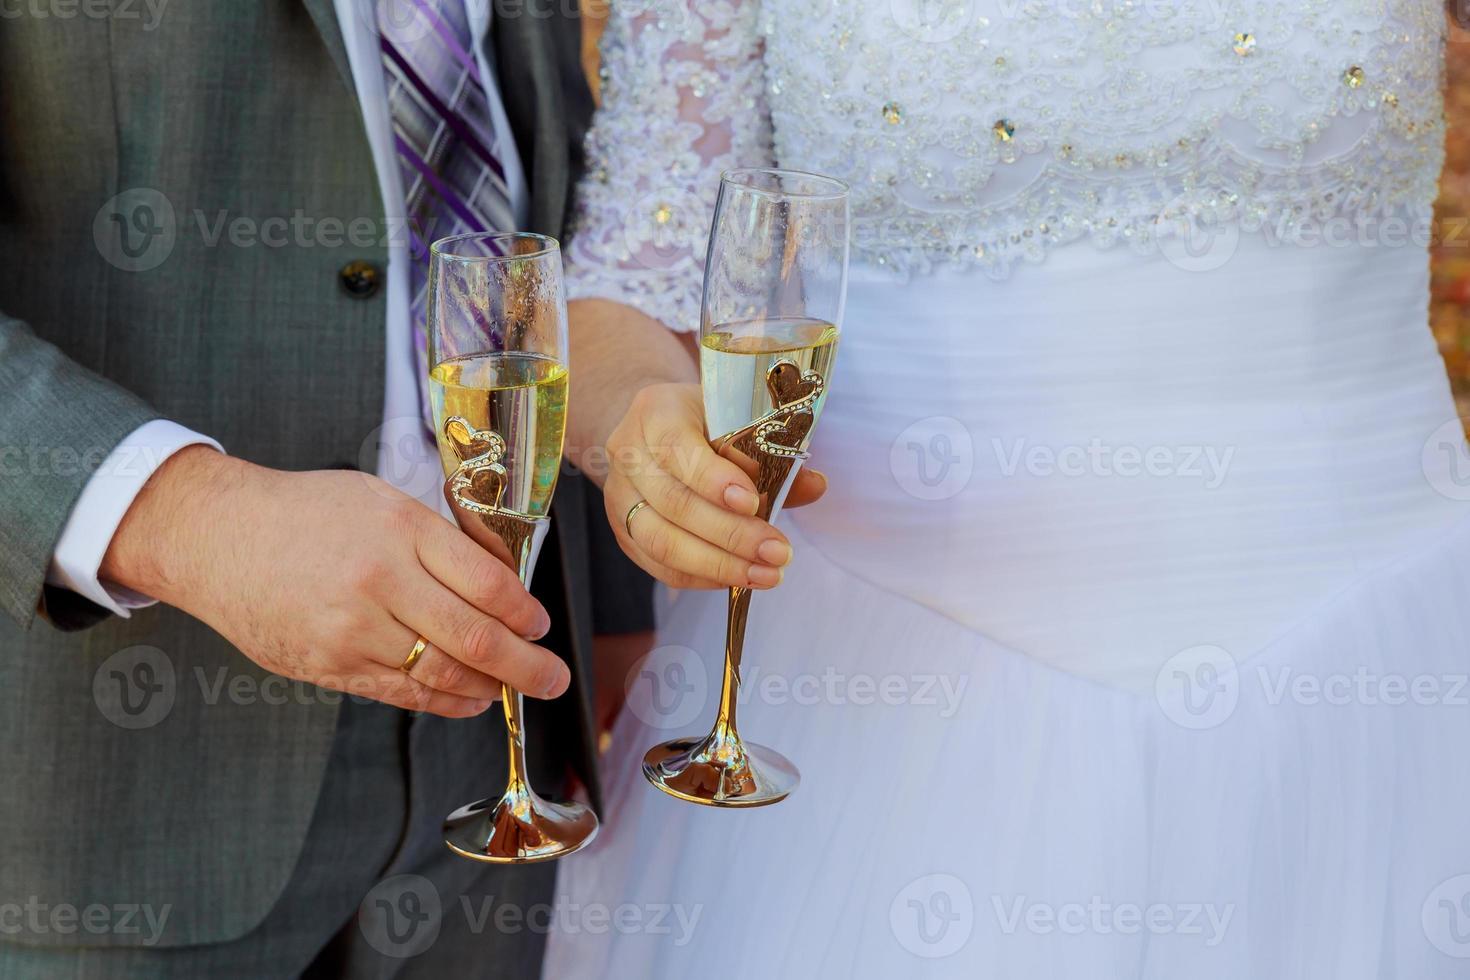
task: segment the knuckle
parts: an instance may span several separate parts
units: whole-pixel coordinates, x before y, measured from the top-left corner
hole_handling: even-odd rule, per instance
[[[614,472],[621,472],[630,448],[635,445],[635,440],[626,422],[618,425],[609,436],[606,443],[606,448]]]
[[[671,528],[667,524],[660,523],[648,529],[646,533],[645,551],[659,563],[668,563],[674,556],[675,550]]]
[[[663,502],[665,506],[665,516],[679,524],[686,524],[692,516],[695,509],[695,494],[688,486],[681,484],[675,484],[665,491]]]
[[[465,626],[461,634],[463,653],[468,660],[475,663],[493,665],[500,657],[499,627],[496,621],[486,617],[476,617]]]
[[[746,535],[744,525],[733,521],[726,524],[723,535],[723,548],[724,552],[739,554],[743,553]]]
[[[629,419],[638,419],[641,426],[645,431],[650,432],[666,430],[670,427],[668,421],[669,413],[662,385],[649,385],[638,389],[630,403]]]
[[[342,656],[353,652],[356,648],[355,638],[366,630],[366,611],[356,606],[339,607],[324,609],[317,621],[316,646],[331,655]]]
[[[351,564],[347,572],[348,586],[351,591],[358,594],[375,595],[391,577],[391,567],[389,561],[378,555],[372,555]],[[356,613],[348,613],[349,617],[356,619]]]
[[[720,581],[730,583],[743,583],[747,581],[746,567],[745,563],[731,556],[724,556],[719,560],[714,577]]]
[[[469,670],[459,661],[446,655],[433,673],[433,682],[430,686],[441,691],[455,692],[463,690],[469,680]]]
[[[491,557],[477,562],[468,572],[468,587],[471,595],[465,597],[477,605],[488,605],[501,597],[505,587],[505,580],[509,572],[500,562]]]
[[[524,684],[527,691],[539,694],[553,690],[558,681],[560,672],[554,664],[546,662],[547,658],[538,658],[538,661],[527,669]]]
[[[385,504],[384,517],[390,530],[401,535],[417,535],[420,530],[424,508],[415,501],[408,499],[395,499]]]
[[[715,485],[719,481],[720,457],[712,451],[705,453],[700,453],[697,459],[693,461],[689,471],[691,484],[704,492],[713,494]]]

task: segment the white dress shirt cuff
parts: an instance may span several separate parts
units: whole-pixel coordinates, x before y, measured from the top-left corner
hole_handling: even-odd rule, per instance
[[[216,441],[168,420],[151,420],[124,437],[92,475],[73,508],[56,546],[46,579],[47,583],[79,594],[119,616],[128,617],[131,610],[153,604],[155,600],[123,587],[99,581],[99,570],[110,543],[125,514],[149,478],[178,450],[200,443],[224,451]]]

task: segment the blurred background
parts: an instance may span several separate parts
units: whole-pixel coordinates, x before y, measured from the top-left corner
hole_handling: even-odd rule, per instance
[[[1435,247],[1433,263],[1433,292],[1431,315],[1434,331],[1452,378],[1462,417],[1470,415],[1470,227],[1465,224],[1470,215],[1470,43],[1464,31],[1455,31],[1456,42],[1447,45],[1447,163],[1442,182],[1439,209],[1440,243]]]

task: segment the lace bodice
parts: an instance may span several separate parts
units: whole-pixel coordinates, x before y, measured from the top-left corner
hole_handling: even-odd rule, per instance
[[[834,0],[820,5],[792,0],[631,0],[613,5],[603,44],[604,98],[589,138],[592,166],[578,191],[578,228],[569,247],[570,295],[607,297],[630,303],[678,330],[697,326],[703,252],[721,170],[768,164],[840,176],[852,185],[854,258],[907,277],[945,266],[979,267],[996,277],[1078,240],[1151,252],[1183,222],[1269,228],[1284,236],[1302,222],[1401,215],[1427,223],[1442,160],[1443,127],[1440,85],[1444,24],[1441,0]]]

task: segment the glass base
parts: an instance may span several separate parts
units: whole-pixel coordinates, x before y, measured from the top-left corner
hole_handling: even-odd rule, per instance
[[[700,805],[735,808],[764,806],[784,800],[799,784],[800,776],[796,767],[778,752],[759,745],[740,741],[737,736],[722,736],[717,732],[706,736],[674,740],[655,746],[645,754],[642,768],[645,776],[655,787],[677,798]]]
[[[515,864],[553,860],[579,850],[593,840],[599,828],[597,817],[589,807],[579,803],[553,803],[542,799],[529,789],[512,790],[498,800],[483,800],[464,806],[450,814],[444,823],[445,842],[450,849],[461,856],[486,863]]]

